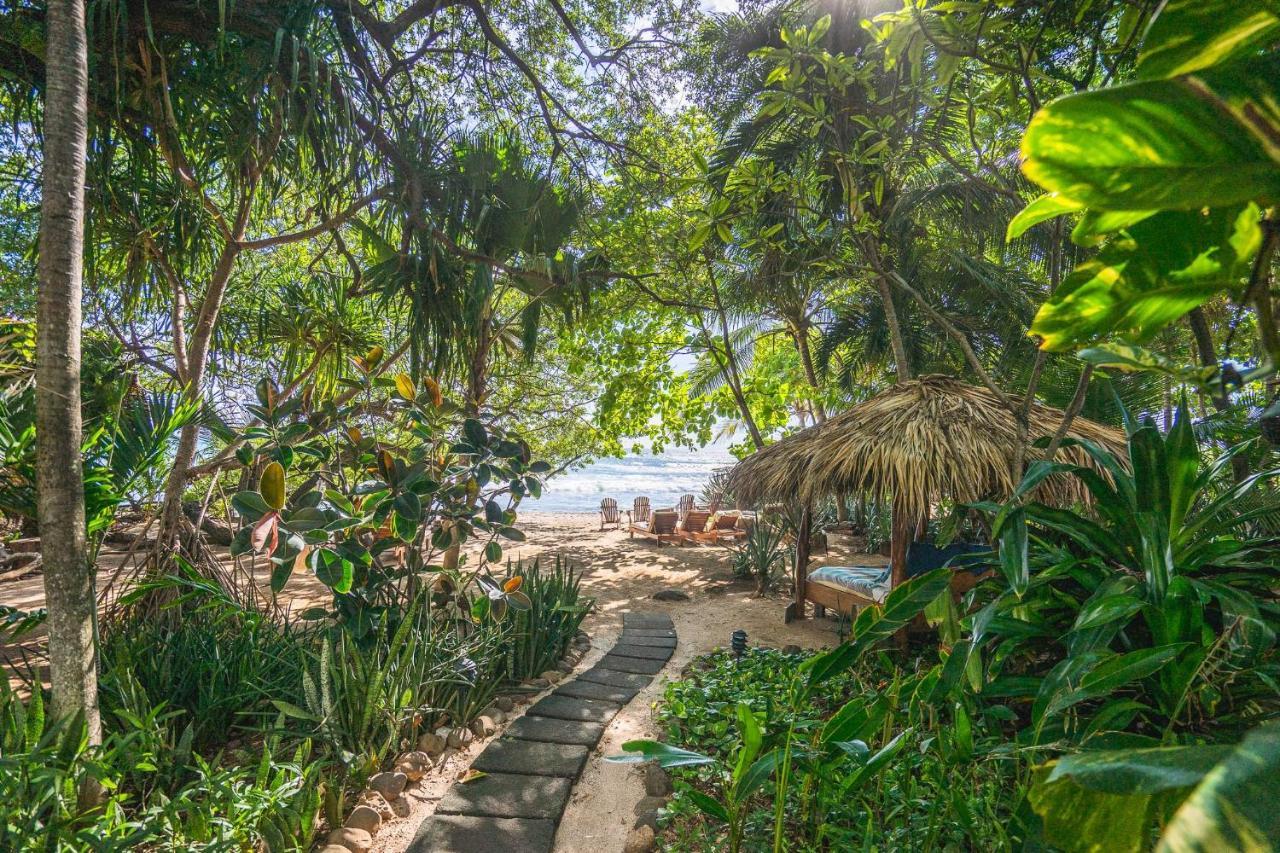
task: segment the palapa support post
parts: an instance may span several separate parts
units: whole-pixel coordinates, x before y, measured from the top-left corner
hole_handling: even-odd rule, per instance
[[[893,505],[892,514],[890,548],[891,576],[891,588],[896,588],[907,580],[907,553],[913,536],[916,523],[912,516],[906,512],[900,502],[895,500]]]
[[[895,495],[892,512],[890,550],[891,572],[891,589],[896,589],[907,580],[907,559],[908,551],[918,520],[912,517]],[[895,643],[900,647],[905,647],[907,639],[907,632],[905,627],[895,634]]]
[[[807,570],[810,554],[811,502],[806,500],[802,508],[796,542],[794,587],[796,599],[788,607],[784,615],[784,621],[788,623],[795,619],[806,619],[805,611]]]

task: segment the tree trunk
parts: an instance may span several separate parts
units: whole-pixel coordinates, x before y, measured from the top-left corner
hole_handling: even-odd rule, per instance
[[[822,389],[815,368],[808,339],[808,327],[804,324],[798,324],[793,327],[793,337],[806,378],[815,394],[813,402],[813,411],[815,422],[820,423],[825,422],[827,415],[820,396]]]
[[[83,714],[90,744],[102,741],[97,697],[94,582],[88,559],[81,447],[80,373],[88,66],[83,0],[52,0],[47,4],[46,81],[38,271],[37,348],[37,470],[38,504],[48,621],[53,716],[64,719]],[[85,791],[89,799],[96,799],[97,791]]]
[[[904,339],[901,327],[889,282],[884,276],[877,276],[877,285],[884,307],[886,322],[889,329],[892,350],[894,354],[897,379],[899,383],[908,382],[912,377],[911,366],[906,352]]]
[[[232,241],[225,244],[210,279],[191,338],[186,348],[186,365],[179,368],[179,373],[185,378],[184,396],[187,401],[200,402],[202,395],[203,379],[215,329],[230,278],[240,251],[238,241],[243,238],[253,188],[246,188],[240,211],[235,221]],[[156,555],[160,556],[178,546],[178,536],[183,515],[182,499],[189,480],[189,471],[195,460],[200,430],[199,422],[192,422],[181,430],[173,464],[164,493],[156,544]]]

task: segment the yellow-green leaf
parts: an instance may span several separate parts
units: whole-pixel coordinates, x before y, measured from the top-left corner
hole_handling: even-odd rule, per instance
[[[273,509],[280,510],[285,507],[285,472],[279,462],[273,461],[266,466],[260,479],[260,492],[267,505]]]
[[[411,377],[405,373],[400,373],[395,378],[395,383],[398,393],[406,400],[411,402],[416,399],[416,387]]]

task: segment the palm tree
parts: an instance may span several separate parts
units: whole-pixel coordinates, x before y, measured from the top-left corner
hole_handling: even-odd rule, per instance
[[[47,71],[44,112],[41,221],[39,234],[36,387],[38,453],[37,470],[38,506],[48,622],[53,715],[61,719],[83,718],[90,744],[102,740],[98,706],[94,581],[88,557],[81,447],[80,372],[85,176],[86,171],[88,66],[85,8],[83,0],[50,0],[47,9]],[[84,792],[91,799],[97,792]]]

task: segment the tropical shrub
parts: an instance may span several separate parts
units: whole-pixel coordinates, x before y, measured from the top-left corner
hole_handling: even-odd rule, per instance
[[[289,761],[277,761],[278,739],[268,738],[252,762],[236,765],[183,751],[170,741],[165,711],[155,707],[138,714],[118,711],[118,724],[107,729],[102,745],[88,747],[81,722],[74,720],[55,726],[46,721],[43,696],[38,690],[25,703],[5,683],[0,685],[0,801],[0,849],[67,851],[93,849],[222,850],[259,848],[275,853],[309,847],[313,839],[320,802],[319,765],[311,763],[309,742],[298,742]],[[86,780],[93,779],[104,789],[103,802],[87,810],[78,804],[78,792]]]
[[[1280,12],[1270,2],[1240,6],[1227,0],[1174,0],[1162,5],[1141,38],[1136,81],[1049,102],[1034,116],[1022,140],[1023,172],[1047,191],[1008,224],[1011,239],[1035,223],[1065,214],[1080,215],[1071,237],[1079,245],[1101,247],[1071,273],[1039,311],[1032,328],[1050,350],[1092,345],[1080,355],[1099,364],[1165,372],[1184,382],[1222,389],[1275,371],[1280,351],[1265,281],[1274,243],[1265,233],[1275,225],[1264,213],[1280,192],[1274,140],[1280,132],[1280,117],[1273,108],[1280,78],[1280,56],[1271,47],[1280,29]],[[1213,365],[1185,367],[1142,346],[1164,327],[1221,293],[1257,306],[1263,359],[1242,374]]]
[[[831,813],[846,809],[850,800],[879,776],[906,743],[906,732],[891,735],[896,707],[891,694],[871,689],[849,673],[877,643],[891,637],[932,601],[949,593],[949,570],[943,569],[917,577],[890,592],[883,605],[866,608],[853,623],[850,641],[799,663],[773,653],[755,653],[744,666],[723,656],[712,662],[712,673],[731,667],[730,675],[712,679],[704,692],[695,686],[672,688],[673,706],[666,712],[670,733],[712,754],[648,740],[624,743],[628,756],[610,758],[614,761],[657,761],[662,767],[706,767],[699,786],[688,789],[687,800],[724,830],[714,844],[730,850],[769,845],[776,851],[797,840],[819,847],[831,843],[843,821]],[[760,682],[748,688],[737,679]],[[673,722],[678,714],[690,722]],[[740,687],[746,698],[734,698]]]
[[[107,721],[139,702],[129,694],[141,690],[147,705],[178,713],[177,725],[190,728],[190,748],[200,753],[223,747],[238,730],[260,730],[266,715],[276,715],[270,700],[297,701],[303,691],[299,660],[315,639],[289,621],[278,621],[233,599],[220,585],[204,578],[179,559],[178,574],[140,583],[120,599],[124,605],[155,593],[165,602],[159,618],[127,617],[104,625],[102,646],[103,670],[100,686],[100,701]]]
[[[659,708],[669,746],[665,749],[649,746],[646,753],[676,773],[676,793],[665,813],[673,828],[663,841],[667,850],[777,849],[775,831],[781,797],[786,849],[1009,849],[1028,832],[1017,819],[1029,765],[1003,747],[997,722],[970,718],[961,711],[933,709],[925,700],[931,656],[905,662],[874,654],[817,687],[803,704],[793,704],[790,692],[812,655],[791,656],[756,648],[739,659],[721,651],[700,660],[684,680],[670,684]],[[793,766],[784,788],[771,775],[784,760]],[[792,733],[790,756],[768,749]],[[754,754],[751,746],[757,733],[763,743]]]
[[[522,593],[529,603],[528,608],[514,611],[506,642],[509,678],[517,680],[535,677],[554,666],[565,654],[593,604],[593,599],[581,599],[580,576],[567,561],[557,554],[549,569],[539,560],[508,565],[504,587]]]
[[[781,526],[761,520],[750,526],[747,537],[734,549],[731,564],[734,577],[754,580],[756,584],[756,595],[763,595],[772,589],[779,577],[789,568],[791,548],[784,544],[784,531]]]
[[[305,394],[284,401],[268,379],[258,385],[258,405],[248,408],[261,424],[248,429],[236,456],[246,465],[261,471],[257,490],[240,491],[231,502],[245,523],[232,544],[232,553],[264,551],[272,561],[271,589],[278,592],[297,568],[306,568],[333,591],[333,610],[313,612],[312,616],[332,615],[358,639],[368,640],[391,612],[408,608],[427,573],[443,570],[434,560],[471,538],[485,536],[484,559],[492,563],[502,558],[501,538],[519,541],[524,537],[514,526],[516,506],[523,495],[540,493],[545,464],[530,462],[528,445],[499,427],[469,417],[457,422],[455,408],[444,400],[433,380],[422,390],[404,373],[391,382],[396,395],[386,398],[366,369],[364,390],[378,401],[363,400],[339,409],[332,401],[312,411]],[[360,413],[371,410],[390,413],[380,436],[363,434]],[[306,478],[290,495],[285,482],[291,472]],[[449,588],[463,588],[465,578],[449,578]],[[361,362],[368,367],[382,356],[377,352]]]
[[[987,699],[1020,701],[1036,740],[1058,737],[1082,743],[1119,730],[1140,734],[1154,743],[1176,739],[1180,732],[1200,732],[1233,739],[1280,708],[1275,640],[1280,618],[1274,599],[1276,542],[1249,534],[1252,519],[1275,512],[1280,502],[1268,484],[1280,471],[1265,471],[1236,484],[1221,485],[1231,452],[1207,462],[1196,443],[1184,405],[1166,435],[1148,420],[1130,431],[1128,459],[1119,459],[1095,446],[1080,442],[1106,474],[1077,465],[1033,463],[1012,502],[997,511],[994,528],[1000,538],[1001,566],[1007,585],[970,619],[972,635],[959,650],[983,649],[983,662],[967,661],[971,684]],[[1075,512],[1024,502],[1026,493],[1051,474],[1079,477],[1094,498],[1093,512]],[[1242,499],[1252,495],[1264,497],[1242,511]]]

